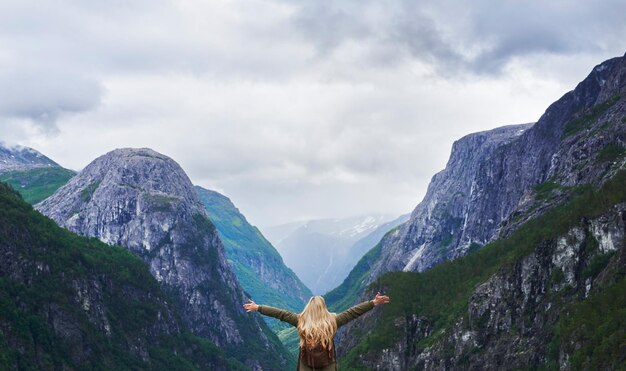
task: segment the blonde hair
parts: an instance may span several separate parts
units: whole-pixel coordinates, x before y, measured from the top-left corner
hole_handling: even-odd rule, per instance
[[[328,311],[325,301],[322,296],[313,296],[303,310],[298,316],[298,324],[297,328],[300,339],[300,347],[306,346],[310,348],[320,345],[325,349],[332,349],[333,339],[337,330],[336,315]]]

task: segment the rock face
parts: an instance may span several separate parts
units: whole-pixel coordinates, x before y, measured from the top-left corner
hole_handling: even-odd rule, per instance
[[[484,231],[477,231],[469,219],[475,212],[473,203],[477,198],[479,178],[483,175],[479,166],[484,162],[498,149],[509,144],[519,138],[532,124],[507,126],[483,132],[467,135],[453,144],[451,155],[445,169],[433,176],[424,199],[414,210],[409,221],[401,227],[397,241],[392,248],[384,248],[379,265],[372,270],[372,277],[376,277],[387,271],[422,271],[442,262],[464,254],[473,243],[483,244],[490,238],[479,235]],[[492,220],[488,223],[492,228],[489,234],[493,235],[499,220]],[[389,236],[391,240],[398,237]]]
[[[598,188],[613,178],[626,164],[626,56],[609,60],[595,67],[584,81],[549,107],[536,124],[494,148],[489,154],[475,158],[464,154],[461,166],[455,162],[455,150],[445,171],[434,177],[426,197],[413,213],[410,221],[385,236],[377,247],[356,266],[355,271],[366,272],[354,276],[353,285],[362,288],[388,271],[423,271],[444,260],[457,258],[491,241],[507,238],[522,227],[586,188]],[[555,240],[548,240],[524,257],[514,261],[512,269],[501,269],[475,290],[468,303],[467,317],[461,318],[451,329],[428,345],[416,346],[420,341],[431,336],[435,323],[418,312],[396,317],[396,329],[405,337],[390,347],[364,349],[359,347],[361,365],[374,369],[478,369],[521,368],[545,363],[549,351],[546,344],[560,317],[568,317],[563,305],[588,296],[597,283],[606,279],[619,281],[624,275],[624,204],[618,204],[601,217],[569,226],[569,231]],[[358,344],[360,335],[371,329],[347,325],[340,348]],[[557,367],[569,368],[570,357],[582,342],[561,345]],[[469,183],[461,179],[445,179],[456,163],[458,168],[476,170]],[[612,273],[589,274],[589,270],[606,254],[616,250],[607,267]],[[463,152],[458,147],[462,140],[455,145],[457,156]],[[597,243],[597,250],[587,248]]]
[[[25,170],[42,167],[59,167],[59,165],[39,152],[31,148],[20,146],[16,146],[12,147],[4,145],[0,142],[0,173],[2,172],[20,170]]]
[[[482,176],[481,165],[500,148],[508,145],[519,138],[532,124],[507,126],[468,135],[456,141],[453,145],[451,155],[445,169],[433,176],[424,199],[414,210],[407,221],[369,246],[377,246],[360,261],[342,284],[328,294],[327,298],[333,306],[338,302],[337,310],[350,305],[357,298],[350,298],[345,295],[349,292],[359,292],[386,272],[393,271],[424,271],[442,262],[465,254],[470,247],[474,248],[482,245],[474,227],[466,221],[473,212],[471,200],[476,197],[478,178]],[[488,224],[492,227],[491,234],[495,233],[497,225],[495,220]]]
[[[34,210],[4,184],[0,183],[0,321],[0,370],[37,369],[41,370],[98,369],[188,369],[192,366],[198,369],[229,370],[237,366],[237,362],[229,362],[221,351],[201,345],[204,340],[189,336],[176,311],[142,261],[124,249],[75,235],[61,228]]]
[[[196,186],[195,189],[208,214],[210,219],[216,227],[224,246],[227,258],[233,263],[233,267],[239,281],[244,289],[256,302],[283,308],[299,313],[312,295],[310,291],[300,280],[292,270],[286,267],[279,253],[265,238],[257,228],[249,224],[245,217],[225,195]],[[273,329],[281,326],[282,322],[272,318],[263,316]]]
[[[544,200],[535,187],[547,181],[554,187],[564,191],[569,187],[585,184],[598,184],[613,175],[623,161],[626,144],[626,126],[623,121],[626,89],[626,58],[622,57],[609,60],[595,67],[589,76],[574,89],[550,106],[536,124],[504,127],[485,132],[468,135],[455,143],[446,169],[434,176],[424,199],[414,210],[409,221],[395,234],[382,241],[380,260],[371,270],[369,282],[388,271],[422,271],[447,260],[465,255],[470,248],[477,248],[513,230],[519,225],[541,213],[551,204],[558,203],[566,192],[552,200]]]
[[[286,365],[286,353],[276,338],[260,319],[246,315],[241,306],[244,296],[232,269],[227,262],[217,231],[207,217],[204,208],[187,176],[177,163],[169,158],[149,149],[119,149],[106,154],[95,160],[53,195],[35,207],[71,232],[86,236],[95,237],[106,243],[123,246],[140,257],[149,265],[151,273],[174,299],[185,323],[195,335],[203,337],[224,348],[231,354],[246,354],[244,362],[251,367],[269,369]]]
[[[426,348],[415,346],[419,341],[432,334],[432,322],[417,314],[397,319],[396,328],[404,334],[404,338],[392,347],[366,354],[360,359],[365,369],[405,370],[410,369],[443,370],[457,369],[472,370],[520,369],[547,364],[550,357],[559,369],[572,369],[573,353],[585,343],[568,337],[555,340],[554,328],[559,325],[559,318],[572,315],[566,311],[567,306],[590,297],[601,292],[600,288],[622,280],[626,272],[626,248],[624,243],[626,214],[626,204],[621,203],[605,214],[589,220],[583,220],[562,236],[538,246],[533,253],[517,261],[508,269],[502,269],[475,289],[468,303],[467,316],[462,318],[433,345]],[[605,358],[619,365],[620,360],[607,354]]]

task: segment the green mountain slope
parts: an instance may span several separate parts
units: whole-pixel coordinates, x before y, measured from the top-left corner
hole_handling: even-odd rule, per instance
[[[224,246],[228,259],[233,265],[236,275],[244,289],[256,302],[284,308],[300,312],[312,294],[308,288],[302,283],[292,270],[286,267],[280,255],[272,245],[264,237],[258,229],[251,225],[228,198],[216,192],[196,186],[196,190],[207,211],[209,217],[217,229]],[[265,317],[267,321],[275,331],[285,328],[284,324],[274,319]]]
[[[96,240],[77,236],[57,226],[54,222],[38,213],[5,183],[0,183],[0,293],[0,370],[67,369],[116,370],[173,370],[216,369],[220,370],[245,369],[239,362],[225,357],[221,350],[205,340],[190,335],[182,325],[177,314],[144,263],[125,249],[107,245]]]
[[[551,343],[543,360],[546,368],[558,368],[565,356],[573,369],[612,369],[626,366],[626,348],[624,303],[626,299],[626,252],[623,245],[616,251],[601,251],[598,246],[594,218],[609,219],[616,206],[626,202],[626,171],[622,171],[598,189],[587,186],[577,188],[569,201],[526,223],[508,238],[493,242],[472,254],[440,265],[423,273],[397,272],[386,274],[378,283],[394,301],[376,315],[370,332],[356,340],[356,344],[342,360],[341,367],[346,370],[369,370],[386,350],[397,348],[398,343],[408,343],[409,348],[404,355],[411,359],[412,367],[425,367],[423,354],[428,353],[451,368],[483,361],[494,355],[480,341],[489,344],[489,336],[516,336],[524,341],[528,337],[539,337],[540,347]],[[533,280],[527,286],[546,285],[535,289],[543,296],[534,299],[536,307],[545,308],[538,314],[532,305],[516,319],[524,325],[507,329],[493,329],[493,317],[505,315],[495,309],[488,309],[489,316],[476,318],[477,307],[481,302],[480,289],[496,282],[504,282],[505,290],[514,291],[517,286],[521,270],[537,269],[529,274]],[[567,275],[558,266],[565,255],[557,249],[564,247],[558,243],[580,247],[575,252],[575,264]],[[462,328],[474,345],[468,349],[458,348],[462,341],[454,337],[461,333]],[[399,324],[411,322],[414,317],[418,319],[412,334]],[[514,312],[525,303],[506,302],[506,311]],[[586,236],[580,244],[576,245],[577,232]],[[527,262],[543,258],[534,269]],[[488,298],[499,305],[507,298]],[[533,321],[540,321],[541,332],[532,326]],[[621,217],[623,211],[618,211],[616,219],[619,226]],[[545,275],[539,268],[547,267]],[[529,346],[529,352],[539,352]],[[371,292],[379,287],[369,287]],[[538,305],[544,300],[546,305]]]
[[[74,171],[58,167],[42,167],[38,168],[23,170],[17,170],[6,172],[0,174],[0,181],[4,181],[10,185],[21,194],[25,201],[31,204],[36,204],[54,193],[59,188],[66,183],[76,174]]]
[[[341,285],[327,293],[324,296],[331,310],[337,312],[349,307],[355,303],[365,287],[365,281],[371,267],[380,256],[381,244],[379,243],[365,254],[358,262]],[[397,228],[387,232],[387,235],[395,233]]]

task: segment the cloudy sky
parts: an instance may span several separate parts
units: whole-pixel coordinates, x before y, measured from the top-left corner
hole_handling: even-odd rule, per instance
[[[224,193],[231,198],[255,225],[266,226],[307,218],[341,217],[370,213],[407,213],[422,199],[431,176],[444,167],[453,141],[463,135],[503,125],[536,121],[550,103],[575,86],[598,63],[626,52],[626,0],[582,1],[476,1],[264,0],[98,1],[62,0],[56,1],[0,0],[0,141],[34,147],[66,167],[79,170],[96,157],[118,147],[150,147],[177,160],[195,183]]]

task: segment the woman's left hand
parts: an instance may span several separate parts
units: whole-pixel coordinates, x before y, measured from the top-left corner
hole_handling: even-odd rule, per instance
[[[374,305],[378,305],[385,304],[389,303],[390,299],[389,297],[385,295],[381,295],[379,291],[373,300]]]
[[[243,307],[247,310],[245,311],[248,312],[257,311],[259,307],[253,300],[249,299],[249,302],[244,304],[243,303]]]

